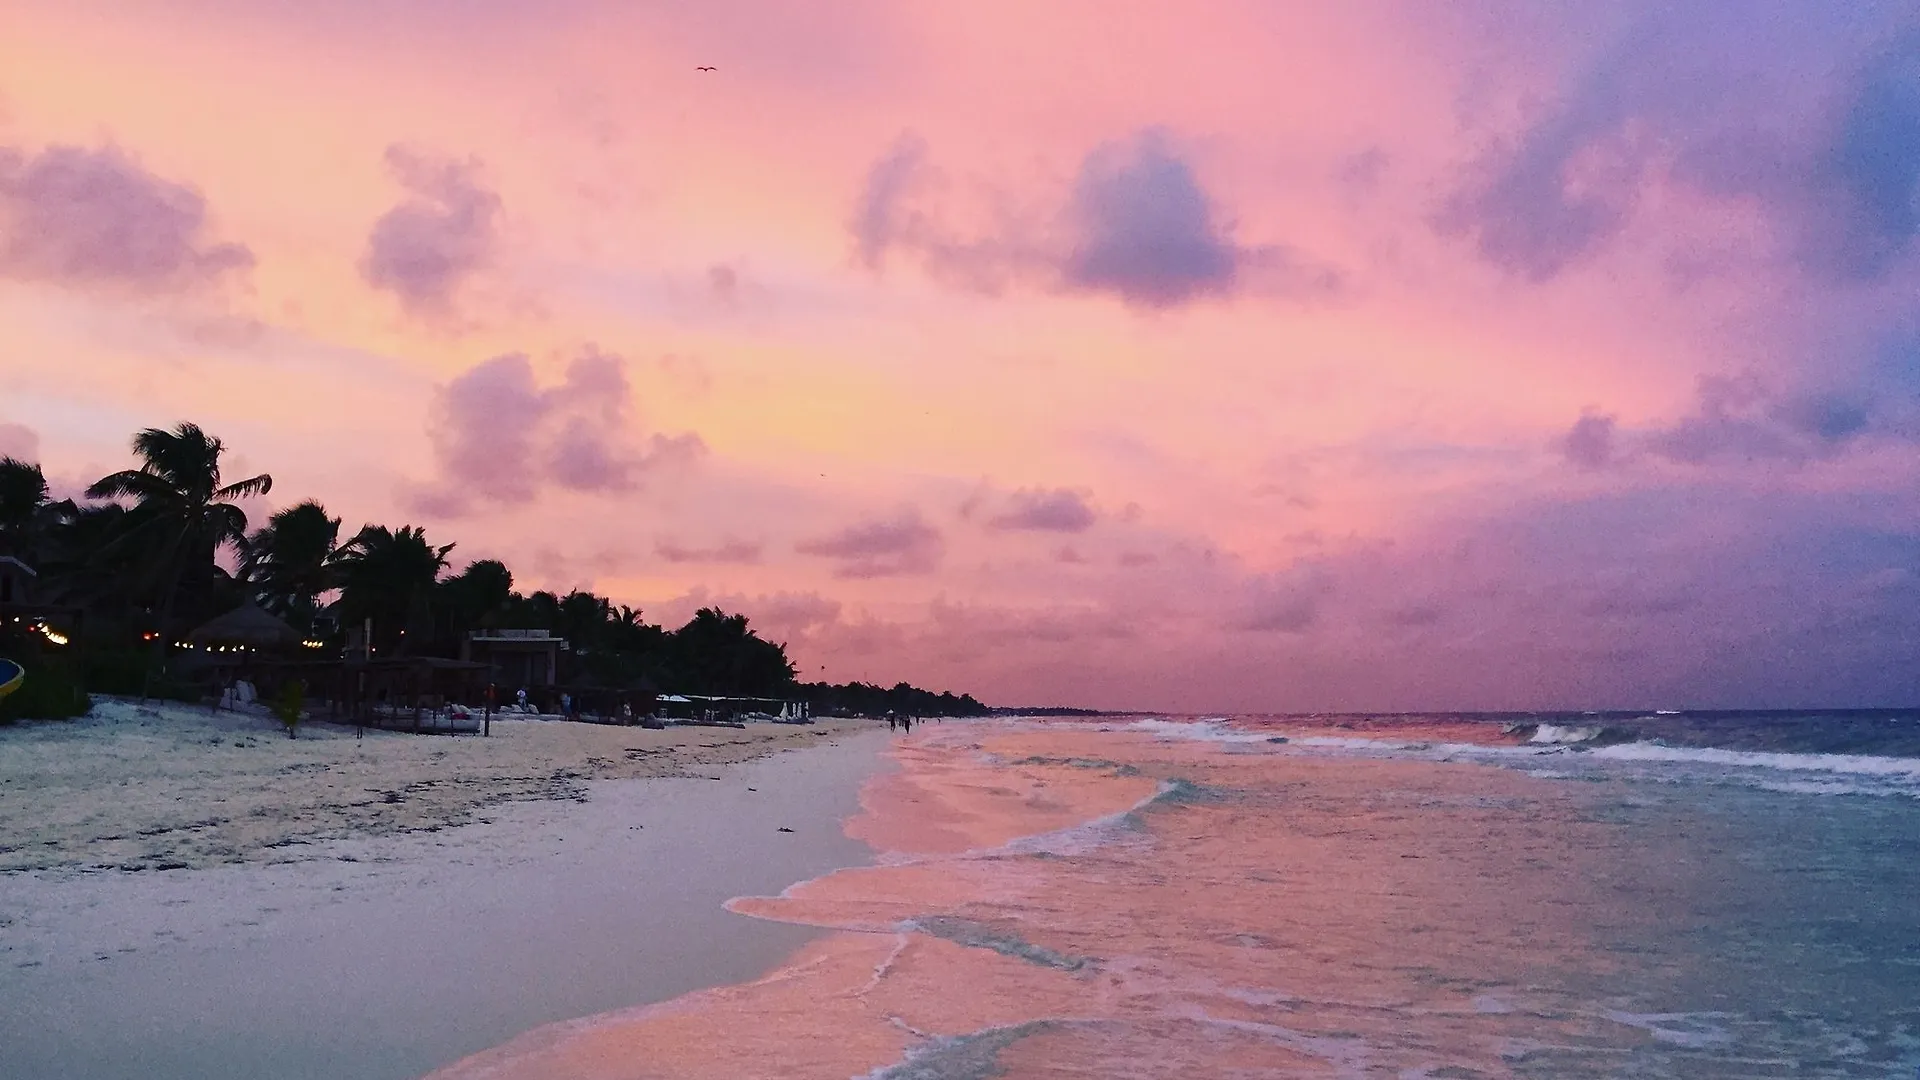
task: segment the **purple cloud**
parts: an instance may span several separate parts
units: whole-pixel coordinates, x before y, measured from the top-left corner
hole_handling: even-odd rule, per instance
[[[655,553],[669,563],[755,564],[761,561],[763,548],[761,544],[733,539],[727,539],[709,547],[690,547],[671,540],[662,539],[656,543]]]
[[[885,155],[870,167],[849,226],[856,245],[856,256],[868,270],[880,270],[887,250],[898,242],[911,239],[920,231],[903,218],[912,212],[904,205],[926,160],[926,144],[916,134],[903,133]]]
[[[824,537],[796,544],[798,553],[834,559],[839,562],[834,575],[844,578],[866,578],[929,573],[936,569],[944,553],[944,540],[940,531],[923,520],[917,509],[908,508],[890,518],[857,524]]]
[[[1826,394],[1805,394],[1781,397],[1770,394],[1754,377],[1705,377],[1700,382],[1696,411],[1671,425],[1651,430],[1647,436],[1648,447],[1655,455],[1674,462],[1698,465],[1724,459],[1802,461],[1838,452],[1867,429],[1870,417],[1865,407],[1843,397]]]
[[[254,266],[254,256],[246,246],[209,240],[206,201],[197,190],[156,176],[115,146],[95,149],[55,145],[33,155],[0,146],[0,276],[82,287],[111,287],[160,292],[190,291]]]
[[[876,273],[895,248],[918,256],[931,277],[971,291],[997,295],[1010,281],[1024,280],[1055,291],[1107,294],[1138,310],[1166,309],[1250,289],[1290,297],[1322,295],[1339,288],[1339,275],[1280,246],[1245,248],[1232,240],[1230,226],[1167,135],[1150,129],[1125,142],[1097,146],[1084,157],[1075,181],[1062,202],[1044,212],[1023,211],[1002,195],[990,201],[984,216],[994,224],[968,234],[945,223],[940,215],[917,198],[932,186],[926,143],[907,134],[870,168],[849,224],[857,259]]]
[[[1800,268],[1831,282],[1881,281],[1912,252],[1920,225],[1920,37],[1908,7],[1865,2],[1845,8],[1771,4],[1760,14],[1737,7],[1670,5],[1654,7],[1528,126],[1479,153],[1430,219],[1437,232],[1469,240],[1486,261],[1525,280],[1545,281],[1604,249],[1640,210],[1642,190],[1659,183],[1681,184],[1696,194],[1757,205],[1774,219]],[[1875,25],[1903,26],[1862,57],[1856,42]]]
[[[473,275],[491,262],[496,244],[501,203],[499,196],[477,183],[478,162],[432,158],[396,144],[385,152],[389,168],[409,195],[373,224],[359,269],[365,281],[376,288],[392,292],[410,314],[439,318],[450,313],[457,291]]]
[[[1472,162],[1465,180],[1440,206],[1431,222],[1442,235],[1468,238],[1485,260],[1508,272],[1533,281],[1547,281],[1571,263],[1594,252],[1621,229],[1638,199],[1645,148],[1622,133],[1629,107],[1612,72],[1602,72],[1512,143],[1495,145]]]
[[[527,502],[548,486],[583,493],[616,493],[634,489],[646,471],[699,457],[705,446],[696,435],[635,437],[630,387],[621,358],[589,349],[570,363],[562,383],[540,388],[526,354],[507,354],[482,362],[439,389],[431,409],[428,427],[442,479],[439,488],[414,495],[416,508],[445,516],[460,511],[471,499],[508,505]]]
[[[1850,280],[1875,280],[1885,276],[1894,263],[1910,251],[1920,231],[1920,32],[1912,32],[1898,39],[1857,76],[1835,134],[1815,170],[1816,180],[1831,198],[1821,200],[1829,227],[1814,235],[1825,239],[1815,250],[1827,268]]]
[[[1085,531],[1095,523],[1096,515],[1077,492],[1065,488],[1049,490],[1037,489],[1016,491],[1010,498],[1008,510],[988,520],[988,526],[995,529],[1063,532],[1076,533]]]
[[[1314,625],[1320,614],[1321,601],[1330,590],[1330,583],[1322,573],[1312,570],[1299,570],[1285,574],[1257,577],[1250,582],[1238,626],[1245,631],[1303,633]]]
[[[1587,411],[1559,441],[1559,450],[1569,462],[1582,469],[1593,470],[1604,468],[1614,461],[1614,440],[1617,417]]]
[[[1112,293],[1131,305],[1152,308],[1174,307],[1206,295],[1222,296],[1232,291],[1245,253],[1233,243],[1212,202],[1187,163],[1174,153],[1162,134],[1147,131],[1128,144],[1098,147],[1084,160],[1071,197],[1069,213],[1075,229],[1075,244],[1060,270],[1069,289]]]

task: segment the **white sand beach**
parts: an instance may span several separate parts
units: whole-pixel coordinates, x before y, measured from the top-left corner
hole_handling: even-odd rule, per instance
[[[515,800],[578,799],[591,779],[716,775],[713,768],[875,727],[871,721],[824,721],[806,726],[760,724],[742,728],[679,727],[662,730],[553,721],[495,719],[489,737],[410,734],[323,723],[303,723],[294,740],[263,710],[213,712],[183,705],[100,699],[89,716],[71,721],[0,727],[0,871],[74,869],[159,870],[305,858],[301,848],[317,841],[436,829],[485,818],[490,808]]]
[[[871,854],[840,830],[887,739],[868,723],[653,730],[532,721],[497,723],[490,739],[311,729],[292,742],[263,718],[108,703],[84,722],[0,730],[0,830],[9,872],[0,881],[0,1043],[9,1080],[321,1080],[404,1080],[547,1023],[670,998],[701,987],[747,980],[773,967],[814,935],[808,929],[728,914],[729,897],[770,893]],[[178,867],[89,873],[88,867]]]

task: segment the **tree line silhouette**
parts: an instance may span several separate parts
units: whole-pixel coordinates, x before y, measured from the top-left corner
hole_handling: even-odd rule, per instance
[[[570,642],[571,677],[615,688],[646,684],[663,692],[808,699],[818,712],[912,712],[922,715],[979,715],[988,711],[969,695],[938,694],[908,686],[801,684],[783,645],[761,637],[743,615],[708,606],[673,631],[645,621],[640,611],[587,591],[520,593],[506,564],[482,558],[450,574],[453,543],[436,544],[421,527],[368,524],[343,539],[342,520],[311,499],[277,511],[251,533],[240,500],[270,493],[274,482],[266,473],[228,482],[222,472],[225,444],[193,423],[143,430],[131,442],[140,466],[107,475],[86,489],[84,500],[53,500],[39,464],[0,457],[0,551],[35,568],[38,600],[84,613],[84,670],[70,677],[102,692],[159,692],[188,697],[196,690],[174,679],[166,663],[170,643],[200,623],[252,600],[310,638],[338,647],[347,628],[371,625],[376,656],[456,656],[468,632],[496,628],[546,630]],[[0,647],[40,647],[16,625],[8,627]],[[218,557],[233,554],[231,572]]]

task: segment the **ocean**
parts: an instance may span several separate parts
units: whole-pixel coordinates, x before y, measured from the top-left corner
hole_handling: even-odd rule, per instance
[[[1920,712],[1146,717],[927,724],[891,749],[899,768],[870,779],[847,831],[879,851],[877,862],[729,904],[737,913],[829,930],[765,977],[656,1005],[553,1025],[433,1074],[443,1078],[813,1077],[862,1079],[1388,1077],[1902,1078],[1920,1076]]]

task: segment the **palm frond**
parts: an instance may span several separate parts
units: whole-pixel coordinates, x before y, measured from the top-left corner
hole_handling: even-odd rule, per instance
[[[272,477],[267,474],[261,474],[218,489],[212,493],[212,499],[219,501],[227,501],[267,494],[272,488]]]

